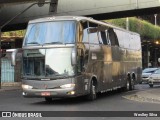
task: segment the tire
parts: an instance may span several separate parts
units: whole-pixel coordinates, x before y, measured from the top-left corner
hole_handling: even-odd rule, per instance
[[[131,90],[134,90],[135,88],[135,78],[132,78],[131,81]]]
[[[87,99],[92,101],[96,99],[97,95],[96,97],[96,87],[93,83],[93,79],[91,82],[90,88],[90,92],[88,96],[87,94]]]
[[[127,77],[126,89],[126,91],[129,91],[130,89],[130,83]]]
[[[125,87],[127,92],[128,91],[134,90],[135,86],[134,88],[134,79],[130,79],[132,78],[129,76],[127,78],[126,87]]]
[[[140,81],[139,84],[142,84],[142,81]]]
[[[45,101],[49,103],[53,102],[52,101],[52,98],[50,97],[45,97]]]
[[[153,84],[149,84],[150,88],[153,88]]]

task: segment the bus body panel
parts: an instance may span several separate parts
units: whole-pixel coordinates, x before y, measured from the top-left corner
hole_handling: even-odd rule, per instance
[[[47,77],[45,78],[44,76],[38,80],[31,79],[24,76],[22,78],[22,85],[28,85],[34,87],[31,89],[23,89],[24,96],[27,97],[73,97],[90,94],[91,82],[93,79],[96,80],[96,93],[101,92],[118,89],[119,88],[126,87],[127,77],[130,76],[135,78],[134,84],[138,83],[141,77],[142,62],[141,61],[141,45],[140,36],[136,33],[130,32],[120,28],[111,25],[107,23],[100,22],[89,18],[83,17],[55,17],[55,19],[45,18],[48,20],[43,19],[35,20],[29,22],[29,24],[36,24],[46,22],[59,22],[59,25],[63,21],[65,21],[66,27],[64,31],[66,31],[67,27],[70,26],[69,29],[77,30],[70,33],[74,33],[69,38],[69,33],[63,35],[72,41],[75,33],[75,42],[70,45],[69,41],[66,43],[61,43],[51,44],[47,45],[43,43],[42,45],[33,45],[36,43],[32,41],[32,45],[27,44],[27,38],[26,36],[23,45],[23,49],[24,51],[28,49],[32,50],[35,49],[45,49],[46,53],[43,53],[46,64],[48,53],[46,52],[53,49],[57,49],[57,56],[58,58],[60,54],[58,51],[62,49],[59,48],[65,48],[64,51],[66,50],[69,57],[66,56],[68,64],[73,64],[68,61],[72,56],[71,54],[72,50],[70,49],[76,48],[77,57],[74,59],[78,60],[76,65],[69,65],[73,67],[75,74],[74,76],[65,78],[54,79]],[[59,87],[67,84],[73,84],[76,86],[63,89]],[[60,67],[64,66],[57,63],[59,62],[54,63],[54,59],[52,60],[53,64],[57,64]],[[68,75],[67,67],[62,72]],[[46,94],[43,95],[43,92],[50,92],[50,95]],[[64,58],[62,62],[63,64],[67,61]],[[73,23],[73,21],[76,21],[76,27]],[[66,41],[64,37],[60,36],[64,41]],[[105,33],[107,38],[103,38]],[[74,94],[69,93],[73,90]],[[66,21],[72,21],[72,24]],[[24,65],[28,63],[23,62]],[[46,36],[45,33],[42,37]],[[104,27],[98,27],[102,25]],[[83,37],[81,35],[83,31]],[[25,34],[29,35],[28,32]],[[60,69],[59,67],[55,69]],[[49,80],[42,80],[47,79]]]

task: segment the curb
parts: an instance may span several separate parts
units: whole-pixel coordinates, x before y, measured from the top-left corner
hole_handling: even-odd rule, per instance
[[[1,83],[1,87],[0,92],[9,91],[13,91],[22,89],[21,88],[21,82],[8,82],[6,83]]]
[[[1,85],[3,87],[10,87],[8,86],[12,87],[10,86],[15,87],[20,87],[21,86],[21,82],[2,82]]]
[[[157,93],[151,94],[150,92],[155,90],[160,91],[157,89],[149,89],[151,90],[147,90],[134,93],[134,94],[123,96],[122,97],[126,99],[135,101],[140,102],[155,103],[156,103],[160,104],[160,96],[156,94]]]

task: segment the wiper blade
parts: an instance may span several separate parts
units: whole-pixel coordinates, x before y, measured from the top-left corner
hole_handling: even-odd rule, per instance
[[[59,78],[68,78],[69,76],[68,75],[58,74],[49,74],[51,75],[46,75],[46,76]]]
[[[61,42],[51,42],[47,43],[42,44],[44,45],[49,44],[64,44]]]
[[[37,42],[29,42],[31,43],[26,43],[29,44],[40,44]]]

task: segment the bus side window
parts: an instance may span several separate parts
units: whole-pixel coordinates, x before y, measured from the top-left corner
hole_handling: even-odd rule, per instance
[[[108,28],[107,39],[108,37],[110,41],[112,46],[119,46],[119,44],[118,39],[116,34],[111,27],[109,30]]]
[[[84,29],[83,30],[83,35],[82,42],[84,42],[88,43],[88,29],[86,28]]]
[[[89,43],[94,44],[99,44],[100,43],[98,37],[98,33],[96,32],[90,32],[89,35]]]
[[[105,45],[107,45],[107,40],[105,31],[100,31],[99,34],[100,32],[99,37],[100,38],[102,38],[99,40],[103,41],[104,46]]]

